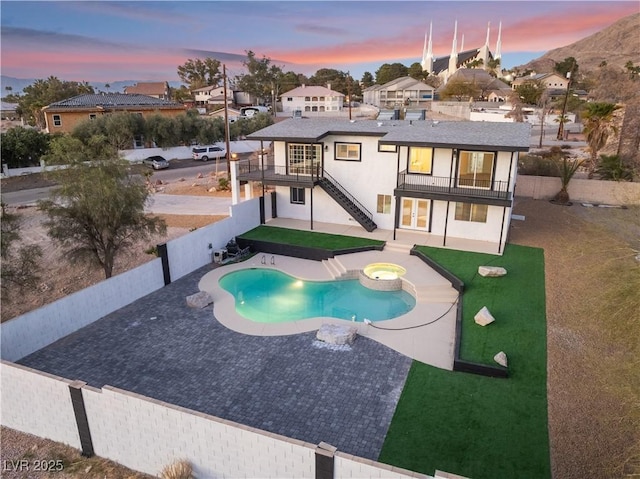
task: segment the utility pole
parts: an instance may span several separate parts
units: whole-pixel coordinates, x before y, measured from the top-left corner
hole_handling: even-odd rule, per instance
[[[230,165],[231,157],[230,146],[229,123],[228,112],[227,85],[226,66],[227,65],[223,64],[223,86],[224,106],[225,136],[227,171],[227,181],[231,181],[231,172]]]
[[[566,93],[563,104],[562,114],[560,118],[560,123],[557,136],[557,140],[564,140],[564,127],[566,110],[571,84],[572,74],[576,64],[573,64],[570,70],[567,72],[566,76],[568,80],[567,88]]]
[[[353,119],[352,118],[352,111],[351,104],[352,106],[351,89],[351,83],[352,79],[349,72],[347,74],[347,82],[348,100],[349,116],[349,120]]]

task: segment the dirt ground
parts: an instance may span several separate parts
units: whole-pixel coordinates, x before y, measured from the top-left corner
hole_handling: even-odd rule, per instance
[[[640,250],[640,208],[588,208],[581,205],[561,206],[544,201],[519,198],[513,213],[525,216],[525,221],[513,220],[510,242],[543,248],[545,252],[545,264],[548,330],[548,406],[552,469],[554,478],[565,479],[592,477],[605,478],[631,477],[634,472],[640,473],[640,379],[637,373],[640,369],[640,263],[636,258]],[[60,259],[60,250],[48,245],[46,266],[38,289],[19,296],[19,300],[7,303],[3,297],[2,320],[7,319],[53,301],[102,279],[101,273],[69,265]],[[169,231],[166,238],[157,238],[135,246],[120,257],[116,267],[116,274],[148,261],[154,257],[144,252],[149,247],[220,219],[215,217],[167,217]],[[22,231],[25,240],[49,244],[39,223],[43,218],[34,208],[16,211],[23,217],[25,227]],[[191,180],[163,186],[165,193],[219,195],[227,192],[208,192],[203,180],[200,184]],[[36,439],[10,431],[10,439],[32,444]],[[2,459],[13,459],[21,456],[7,457],[4,453]]]

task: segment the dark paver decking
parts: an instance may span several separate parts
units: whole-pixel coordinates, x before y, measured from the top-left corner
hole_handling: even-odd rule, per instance
[[[315,340],[315,332],[289,336],[261,337],[243,335],[225,328],[213,318],[211,306],[197,311],[186,306],[185,297],[198,291],[197,283],[211,267],[207,266],[20,360],[20,364],[70,379],[80,379],[95,387],[109,385],[268,431],[316,444],[324,441],[337,447],[340,451],[375,460],[379,454],[411,363],[410,359],[372,340],[359,336],[351,348],[331,348]]]

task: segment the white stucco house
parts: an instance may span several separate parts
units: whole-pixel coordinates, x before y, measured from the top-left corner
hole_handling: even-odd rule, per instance
[[[192,91],[197,105],[224,105],[224,86],[207,86]],[[227,89],[227,104],[231,105],[234,101],[233,91],[231,89]]]
[[[308,112],[343,111],[345,94],[332,90],[329,83],[327,87],[319,86],[308,86],[303,84],[302,86],[295,88],[284,93],[280,97],[284,113],[296,111]]]
[[[426,107],[433,101],[435,89],[431,86],[425,83],[408,76],[406,76],[391,81],[382,85],[373,85],[363,91],[363,102],[381,108],[390,108],[413,107],[415,108]]]
[[[436,238],[445,247],[453,238],[486,242],[494,254],[502,254],[507,240],[513,205],[519,153],[529,150],[530,125],[525,123],[395,121],[316,119],[289,119],[248,135],[248,139],[273,142],[273,164],[260,164],[259,159],[238,163],[238,180],[257,181],[275,188],[275,207],[278,217],[309,221],[313,230],[313,221],[349,225],[360,224],[367,232],[379,228],[391,230],[405,229]]]

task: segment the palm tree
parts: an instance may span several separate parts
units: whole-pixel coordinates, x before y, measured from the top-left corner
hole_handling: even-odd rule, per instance
[[[569,203],[569,199],[568,186],[572,178],[576,172],[583,163],[583,161],[574,159],[567,158],[566,156],[562,156],[562,157],[558,164],[559,170],[559,175],[561,182],[561,189],[554,198],[555,202],[565,205]]]
[[[590,154],[589,173],[589,178],[592,178],[597,165],[598,157],[598,152],[605,146],[609,136],[618,131],[612,123],[614,112],[620,107],[611,103],[595,102],[586,104],[586,110],[583,114],[584,126],[584,134],[589,147]]]

